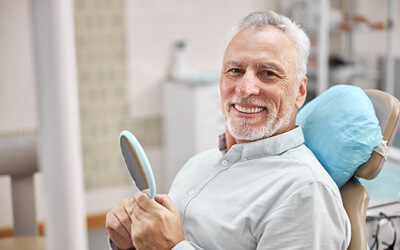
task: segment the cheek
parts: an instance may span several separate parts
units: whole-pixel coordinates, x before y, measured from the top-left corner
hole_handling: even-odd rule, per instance
[[[280,109],[279,111],[283,114],[281,115],[285,115],[288,113],[292,113],[294,108],[296,108],[295,106],[296,102],[295,101],[295,96],[292,94],[294,93],[290,93],[281,98]]]
[[[271,84],[269,85],[265,85],[260,91],[260,97],[265,100],[269,102],[278,103],[280,103],[284,97],[283,97],[284,95],[281,87],[277,84]]]
[[[227,81],[221,80],[220,87],[221,103],[224,104],[229,98],[231,96],[235,93],[235,88],[234,84]]]
[[[286,98],[292,98],[287,94],[286,94],[284,90],[283,91],[281,87],[278,87],[278,85],[268,85],[270,86],[264,88],[262,92],[260,92],[260,98],[264,100],[268,103],[269,111],[269,115],[276,115],[282,112],[286,112],[288,99]]]
[[[224,77],[222,77],[220,83],[220,87],[221,95],[229,92],[233,85],[234,87],[234,84],[230,81]]]
[[[227,98],[228,100],[226,93],[226,92],[221,82],[220,89],[220,96],[221,106],[223,114],[227,113],[226,112]]]

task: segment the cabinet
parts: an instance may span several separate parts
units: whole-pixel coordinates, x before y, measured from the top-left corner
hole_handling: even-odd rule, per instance
[[[163,111],[163,152],[162,173],[163,177],[162,186],[162,190],[168,190],[175,176],[179,170],[192,156],[205,150],[218,147],[218,136],[224,132],[224,119],[222,113],[220,104],[219,83],[215,82],[198,84],[193,84],[182,82],[170,82],[163,83],[162,97]]]

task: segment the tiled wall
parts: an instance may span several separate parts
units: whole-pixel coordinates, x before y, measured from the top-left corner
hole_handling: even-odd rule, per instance
[[[100,186],[117,184],[126,180],[118,149],[118,133],[125,125],[126,121],[125,117],[127,106],[125,94],[127,85],[126,80],[125,43],[124,39],[125,35],[123,23],[123,1],[79,0],[74,1],[76,42],[78,74],[80,110],[83,163],[86,189],[96,188]]]
[[[128,108],[126,44],[124,1],[120,0],[107,1],[103,0],[75,0],[75,23],[79,92],[83,162],[86,188],[90,189],[126,183],[129,179],[125,170],[119,148],[119,133],[124,129],[132,130],[144,146],[160,146],[160,142],[144,135],[154,135],[160,134],[160,117],[148,117],[141,119],[131,120],[128,116]]]

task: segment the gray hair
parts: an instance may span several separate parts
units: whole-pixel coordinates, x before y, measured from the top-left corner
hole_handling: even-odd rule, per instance
[[[308,59],[310,51],[310,40],[302,28],[298,24],[286,17],[278,14],[272,11],[262,11],[258,12],[253,12],[239,19],[238,23],[233,27],[231,31],[230,36],[232,38],[241,31],[246,29],[261,30],[266,27],[271,26],[276,28],[285,32],[294,43],[294,47],[297,52],[298,65],[300,70],[299,80],[306,75],[307,71],[307,67]]]

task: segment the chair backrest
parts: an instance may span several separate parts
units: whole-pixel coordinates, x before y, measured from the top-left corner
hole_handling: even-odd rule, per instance
[[[11,176],[12,205],[13,209],[14,235],[18,236],[37,235],[38,233],[36,217],[34,183],[34,173],[38,171],[37,156],[37,142],[35,137],[11,137],[0,139],[0,175],[7,175]]]
[[[369,199],[369,195],[365,188],[358,182],[351,179],[340,189],[345,209],[349,217],[351,224],[351,233],[352,237],[348,250],[363,250],[367,249],[366,222],[366,212]],[[384,141],[387,141],[387,145],[391,146],[393,140],[396,134],[399,123],[400,102],[396,98],[389,94],[378,90],[370,89],[364,91],[372,101],[382,132]],[[384,164],[385,160],[381,155],[374,151],[368,161],[360,166],[355,173],[355,177],[369,180],[375,178],[380,172]]]

